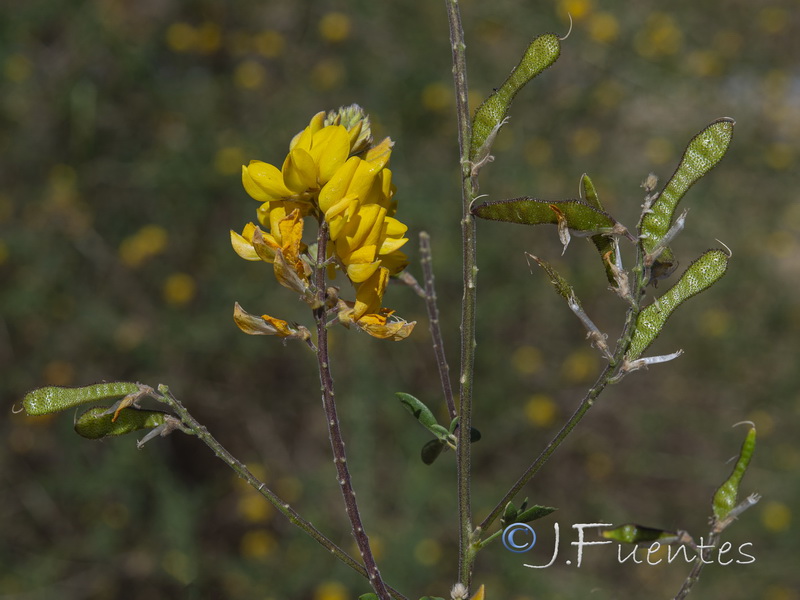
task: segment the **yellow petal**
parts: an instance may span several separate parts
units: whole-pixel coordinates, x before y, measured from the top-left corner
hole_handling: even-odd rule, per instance
[[[319,177],[319,183],[322,185],[328,182],[348,158],[350,150],[350,140],[346,129],[341,124],[324,128],[315,134],[312,142],[311,155],[318,165]]]
[[[362,318],[355,323],[358,327],[373,337],[380,339],[390,339],[394,341],[400,341],[407,338],[412,332],[416,322],[397,321],[383,324]]]
[[[261,186],[257,185],[249,173],[247,167],[243,165],[242,168],[242,183],[245,190],[252,198],[261,202],[267,202],[274,199],[274,197],[270,196]]]
[[[246,170],[249,176],[256,185],[262,188],[271,199],[277,199],[291,195],[291,191],[285,186],[282,173],[274,165],[260,161],[251,161]]]
[[[397,250],[401,247],[407,242],[408,242],[408,238],[393,238],[387,237],[384,241],[379,251],[379,255],[387,255]]]
[[[373,235],[373,243],[376,243],[382,226],[384,217],[386,213],[385,209],[376,204],[361,206],[353,219],[351,219],[349,224],[345,231],[348,245],[351,251],[367,243],[371,232],[377,228]]]
[[[317,187],[317,167],[311,155],[306,151],[300,148],[295,148],[288,155],[284,163],[282,171],[285,185],[295,193],[300,194],[309,190]]]
[[[392,217],[386,217],[385,221],[387,224],[387,235],[391,237],[402,237],[408,229],[408,226],[404,224],[398,220]]]
[[[309,126],[297,134],[292,140],[290,144],[290,151],[297,147],[305,150],[309,150],[311,146],[311,141],[314,134],[323,127],[326,112],[319,112],[314,115],[310,121]]]
[[[485,598],[485,588],[482,584],[476,593],[470,600],[484,600]]]
[[[373,168],[368,162],[359,159],[358,167],[351,180],[348,189],[348,193],[354,193],[361,199],[362,203],[366,202],[368,197],[373,189],[380,189],[376,187],[378,171]]]
[[[382,266],[365,281],[359,285],[356,294],[356,300],[354,304],[354,317],[357,321],[363,314],[376,313],[380,310],[382,298],[388,283],[389,275],[389,271]]]
[[[378,144],[374,146],[366,153],[365,160],[372,164],[377,169],[383,168],[388,162],[391,155],[391,149],[394,144],[391,139],[387,137]]]
[[[261,260],[253,246],[252,241],[248,240],[246,236],[249,236],[252,240],[252,230],[256,227],[251,223],[245,226],[242,236],[231,230],[230,233],[231,243],[234,250],[238,255],[246,260],[253,261]]]
[[[402,251],[396,251],[386,255],[381,255],[381,266],[385,268],[393,275],[402,271],[408,264],[408,258]]]
[[[278,328],[274,322],[279,320],[275,320],[267,321],[261,317],[250,314],[243,310],[238,303],[235,303],[233,318],[236,324],[243,332],[252,335],[278,335]],[[287,325],[285,321],[281,321],[285,325]]]
[[[336,172],[320,191],[319,198],[319,205],[321,210],[325,212],[342,199],[348,192],[349,185],[361,161],[358,157],[351,157]]]
[[[380,265],[380,261],[376,261],[371,263],[363,263],[351,264],[347,266],[347,276],[355,283],[361,283],[365,281],[377,271]]]
[[[276,252],[280,247],[272,235],[263,233],[261,229],[257,227],[254,232],[252,245],[260,260],[270,263],[274,262]]]
[[[303,220],[301,219],[299,210],[295,209],[292,213],[283,219],[278,223],[281,239],[283,253],[290,263],[299,259],[300,247],[302,242],[303,224]]]

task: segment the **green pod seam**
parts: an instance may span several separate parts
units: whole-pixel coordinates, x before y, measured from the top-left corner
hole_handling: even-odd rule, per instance
[[[651,252],[668,231],[672,223],[674,214],[680,201],[691,186],[712,169],[724,156],[732,138],[735,121],[729,118],[722,118],[713,122],[692,138],[685,150],[680,163],[660,194],[653,202],[648,213],[644,217],[641,224],[642,246],[647,253]],[[660,258],[660,263],[672,260],[672,253],[667,248]]]
[[[636,360],[657,337],[671,313],[683,302],[708,288],[725,274],[729,258],[728,254],[718,248],[707,251],[689,266],[676,284],[655,302],[641,311],[637,319],[636,326],[627,355],[627,360]]]
[[[124,408],[120,411],[116,421],[112,421],[114,413],[108,413],[109,407],[105,406],[93,407],[82,413],[75,423],[75,431],[84,438],[91,439],[101,439],[105,437],[122,435],[143,429],[151,429],[164,424],[168,413],[162,411],[138,409],[132,407]]]
[[[100,401],[117,400],[142,390],[139,384],[130,382],[104,382],[81,387],[69,387],[49,386],[38,388],[26,394],[23,400],[23,405],[28,416],[43,415],[65,410],[88,403]]]
[[[492,133],[505,118],[511,103],[520,89],[534,77],[553,64],[560,54],[560,40],[555,34],[546,34],[538,37],[532,41],[519,63],[512,71],[504,83],[479,106],[473,119],[470,152],[470,160],[475,160],[479,151]]]
[[[756,428],[752,427],[746,437],[741,448],[738,460],[729,478],[718,488],[713,497],[712,502],[712,506],[715,517],[718,521],[726,518],[731,511],[736,505],[740,483],[749,464],[753,453],[756,441]]]

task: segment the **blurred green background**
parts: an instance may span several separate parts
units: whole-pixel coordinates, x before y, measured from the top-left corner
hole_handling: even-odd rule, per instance
[[[334,540],[353,549],[331,463],[314,358],[305,346],[242,335],[230,319],[235,300],[244,308],[310,324],[309,316],[263,265],[241,261],[230,248],[228,229],[240,231],[258,206],[241,189],[239,167],[249,159],[282,162],[289,140],[315,112],[358,101],[371,114],[377,134],[396,140],[392,161],[401,219],[411,227],[411,272],[420,277],[415,231],[430,231],[448,355],[457,372],[460,283],[460,203],[449,47],[444,2],[145,0],[32,0],[0,6],[0,391],[6,416],[0,420],[0,598],[34,599],[238,598],[352,600],[369,588],[248,489],[202,444],[179,433],[136,451],[133,438],[93,443],[74,436],[70,415],[34,419],[10,412],[28,389],[45,384],[80,385],[106,379],[166,383],[216,437]],[[542,543],[528,555],[513,555],[497,543],[480,554],[474,580],[486,584],[489,600],[672,598],[689,570],[687,564],[618,565],[614,550],[588,548],[581,569],[563,563],[535,572],[522,563],[545,564],[552,551],[552,523],[562,526],[562,558],[569,558],[572,522],[632,522],[705,534],[712,490],[726,477],[745,432],[730,425],[749,418],[758,425],[759,445],[741,491],[759,491],[765,498],[725,534],[734,547],[751,541],[755,564],[708,567],[694,593],[698,598],[799,599],[798,478],[800,214],[797,141],[800,136],[800,11],[796,0],[674,2],[462,0],[473,107],[504,78],[534,35],[573,28],[559,61],[518,96],[481,183],[487,197],[576,197],[581,173],[590,173],[608,210],[632,228],[644,195],[639,185],[651,170],[666,182],[690,137],[715,118],[729,115],[738,121],[732,147],[721,165],[687,194],[688,226],[673,248],[684,266],[719,238],[734,251],[729,273],[719,284],[678,311],[652,352],[687,351],[680,360],[635,374],[608,392],[525,492],[532,501],[561,509],[538,526]],[[539,272],[529,272],[524,250],[551,260],[573,282],[589,314],[614,339],[625,307],[610,291],[592,245],[576,238],[563,258],[554,230],[479,223],[479,332],[475,424],[484,434],[474,449],[474,509],[481,519],[573,410],[602,365],[580,325]],[[385,579],[411,597],[447,594],[456,574],[456,506],[452,452],[428,468],[417,457],[428,437],[392,396],[395,391],[411,392],[443,412],[423,303],[398,284],[384,302],[418,325],[411,339],[397,344],[338,329],[332,334],[333,367],[353,478]]]

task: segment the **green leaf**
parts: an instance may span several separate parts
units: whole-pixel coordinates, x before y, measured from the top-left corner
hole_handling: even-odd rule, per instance
[[[478,441],[483,437],[480,431],[473,427],[471,427],[470,434],[470,440],[473,444]],[[459,421],[459,417],[455,417],[451,422],[448,429],[450,434],[454,434]]]
[[[438,457],[446,447],[446,443],[439,439],[429,440],[422,448],[421,453],[421,458],[424,464],[429,465],[433,464]]]
[[[528,522],[542,518],[559,509],[554,507],[550,507],[538,505],[533,506],[520,512],[517,516],[515,522],[521,522],[523,523]]]
[[[117,400],[133,394],[143,393],[144,386],[130,382],[104,382],[81,387],[66,387],[50,386],[38,388],[26,394],[23,400],[23,405],[28,415],[43,415],[65,410],[89,403],[103,401]]]
[[[473,208],[472,213],[481,218],[527,225],[550,224],[558,224],[564,220],[569,229],[579,234],[590,235],[605,233],[620,233],[625,230],[607,213],[582,200],[569,200],[549,201],[526,197],[483,203]]]
[[[647,527],[630,523],[611,529],[601,531],[601,535],[605,538],[624,543],[644,543],[658,541],[668,542],[676,540],[679,537],[677,533],[659,529]]]
[[[732,138],[735,121],[729,118],[722,118],[713,122],[700,132],[690,141],[676,170],[661,192],[653,202],[648,212],[641,221],[642,246],[646,253],[650,253],[671,227],[675,211],[684,195],[692,185],[708,172],[724,157]],[[662,253],[654,265],[654,277],[660,271],[668,273],[674,268],[674,257],[668,247]]]
[[[114,416],[113,411],[109,413],[109,407],[103,406],[97,406],[85,411],[76,421],[74,427],[76,432],[83,437],[89,439],[100,439],[111,436],[117,436],[144,429],[152,429],[164,424],[167,413],[162,411],[138,409],[133,407],[123,408],[118,414],[116,421],[111,422]]]
[[[727,253],[719,249],[709,250],[689,266],[680,279],[673,287],[656,301],[641,311],[637,319],[636,326],[626,358],[631,361],[636,359],[649,347],[659,334],[668,318],[677,307],[686,300],[710,287],[725,274],[729,258]]]
[[[479,106],[473,119],[470,152],[470,160],[474,161],[488,154],[489,150],[486,146],[490,146],[493,137],[506,117],[510,104],[520,89],[533,78],[555,62],[560,53],[560,39],[553,34],[545,34],[534,39],[527,49],[520,62],[512,71],[504,83]]]
[[[756,439],[756,431],[755,427],[751,427],[742,445],[737,462],[730,476],[718,489],[713,496],[712,505],[715,518],[719,521],[724,520],[736,505],[739,486],[751,459],[755,447]]]
[[[444,427],[440,425],[435,417],[428,407],[418,399],[407,393],[397,392],[396,395],[409,412],[427,429],[436,435],[439,439],[446,439],[450,432]]]
[[[501,517],[501,527],[504,528],[508,525],[514,523],[516,519],[517,515],[519,511],[513,502],[509,502],[506,506]]]

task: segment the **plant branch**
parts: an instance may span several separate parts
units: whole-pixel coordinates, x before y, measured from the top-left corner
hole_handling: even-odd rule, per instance
[[[326,298],[325,276],[326,268],[324,264],[328,239],[328,227],[326,221],[320,221],[317,250],[316,276],[317,300],[318,307],[314,311],[317,328],[317,352],[319,372],[322,389],[322,397],[337,474],[337,480],[340,486],[344,500],[346,512],[351,523],[353,533],[366,569],[370,583],[380,600],[389,600],[389,593],[383,581],[371,550],[368,537],[364,529],[346,461],[345,445],[342,436],[335,401],[335,397],[329,359],[325,302]]]
[[[180,418],[182,422],[193,434],[210,448],[215,454],[270,503],[294,525],[298,527],[315,540],[339,560],[364,577],[368,578],[367,570],[345,551],[321,532],[312,524],[305,519],[254,475],[246,466],[237,459],[197,421],[183,405],[171,392],[167,386],[162,384],[158,386],[159,395],[154,397],[169,406]],[[409,600],[393,588],[387,586],[392,597],[396,600]]]
[[[719,534],[712,532],[709,537],[708,544],[703,546],[703,548],[696,558],[694,565],[679,591],[673,600],[684,600],[688,595],[691,589],[697,581],[703,569],[709,558],[711,551],[716,545],[719,540]]]
[[[434,285],[434,275],[432,265],[432,255],[429,234],[421,231],[419,235],[420,245],[420,260],[423,272],[425,297],[433,346],[445,400],[451,420],[457,416],[450,378],[450,372],[444,348],[440,324],[436,293]]]
[[[456,454],[458,489],[459,531],[459,580],[469,591],[475,551],[472,545],[472,524],[470,479],[471,421],[476,334],[477,276],[476,243],[476,226],[470,208],[476,192],[469,157],[472,132],[469,112],[466,61],[466,50],[458,0],[445,0],[449,24],[457,114],[462,188],[462,236],[463,282],[464,290],[462,302],[459,424]]]

